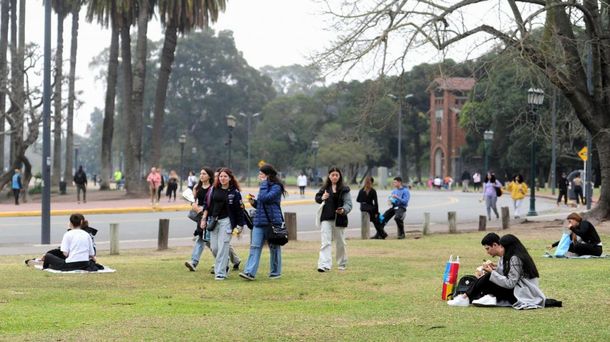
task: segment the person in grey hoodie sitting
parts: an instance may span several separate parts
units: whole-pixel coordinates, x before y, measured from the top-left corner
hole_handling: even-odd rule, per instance
[[[476,306],[511,306],[516,309],[533,309],[545,307],[546,297],[539,288],[539,273],[535,264],[525,247],[517,237],[511,234],[507,234],[499,239],[498,244],[492,243],[490,247],[496,249],[492,252],[488,249],[484,238],[482,243],[490,255],[498,255],[500,259],[497,266],[490,264],[484,264],[486,274],[477,280],[473,286],[464,294],[459,295],[447,302],[449,306],[467,306],[471,303]]]

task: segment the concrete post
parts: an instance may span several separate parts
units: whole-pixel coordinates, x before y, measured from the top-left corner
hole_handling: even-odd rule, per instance
[[[430,216],[430,214],[429,212],[425,212],[424,214],[424,218],[422,230],[422,234],[425,235],[429,235]]]
[[[487,217],[485,215],[481,215],[480,217],[479,215],[479,223],[478,230],[481,231],[486,231],[486,229]]]
[[[501,213],[502,225],[502,229],[509,229],[510,216],[509,209],[508,207],[501,207]]]
[[[296,213],[292,212],[285,212],[284,215],[285,219],[285,223],[288,233],[288,240],[297,240],[297,220]]]
[[[119,227],[118,223],[110,223],[109,238],[110,236],[110,255],[118,255],[119,253],[119,233],[118,229]]]
[[[364,211],[361,211],[361,238],[364,240],[369,239],[370,233],[370,224],[369,213]]]
[[[158,250],[164,250],[168,248],[169,228],[169,219],[159,219],[158,241]]]
[[[451,211],[449,212],[448,213],[449,232],[449,233],[453,233],[451,234],[457,233],[456,214],[456,212],[455,211]]]

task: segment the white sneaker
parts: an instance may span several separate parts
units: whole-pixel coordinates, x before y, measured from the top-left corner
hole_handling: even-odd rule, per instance
[[[472,304],[476,306],[495,306],[497,305],[497,301],[495,296],[488,294],[479,299],[475,300],[472,301]]]
[[[447,301],[447,303],[450,307],[451,306],[468,307],[470,304],[470,302],[467,296],[463,295],[459,295],[454,298],[454,299]]]

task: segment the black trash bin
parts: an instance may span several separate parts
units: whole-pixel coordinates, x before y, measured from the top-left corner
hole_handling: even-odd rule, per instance
[[[59,184],[59,190],[61,195],[65,195],[66,193],[67,183],[64,181],[60,181]]]

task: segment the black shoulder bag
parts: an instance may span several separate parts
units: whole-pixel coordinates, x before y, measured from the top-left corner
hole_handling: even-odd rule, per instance
[[[276,224],[272,222],[267,212],[265,205],[263,203],[263,208],[268,221],[271,225],[271,229],[267,241],[272,244],[282,246],[288,243],[288,232],[285,226],[284,218],[282,213],[282,220],[281,224]],[[281,207],[280,210],[281,213]]]

